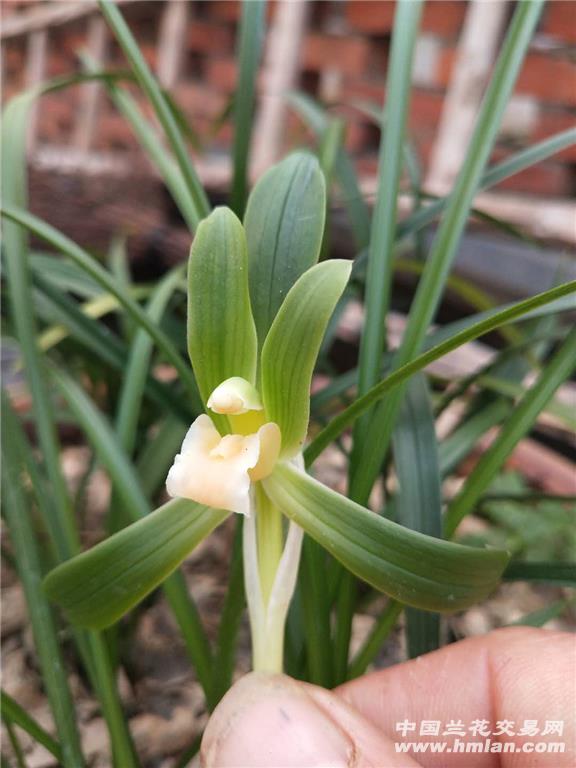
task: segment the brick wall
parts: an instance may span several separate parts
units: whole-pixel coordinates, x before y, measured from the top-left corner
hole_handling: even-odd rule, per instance
[[[333,111],[346,117],[347,143],[363,173],[375,173],[379,134],[366,115],[353,107],[358,102],[382,105],[394,11],[393,0],[325,0],[310,3],[310,17],[300,59],[300,88],[332,104]],[[500,160],[512,151],[573,125],[576,112],[576,2],[549,1],[524,65],[492,159]],[[232,126],[223,118],[234,90],[237,74],[233,51],[241,4],[236,0],[192,2],[180,80],[175,90],[176,99],[195,132],[202,137],[206,151],[222,153],[229,147]],[[416,54],[413,91],[409,122],[411,138],[425,168],[434,142],[445,93],[453,71],[457,45],[467,7],[465,0],[430,0],[426,3]],[[547,197],[570,196],[576,185],[576,146],[502,184],[503,189]],[[45,97],[38,121],[39,141],[65,145],[71,140],[79,103],[79,88]],[[86,21],[79,21],[51,30],[46,74],[50,77],[78,70],[77,52],[85,43]],[[124,10],[151,67],[157,66],[159,21],[163,2],[136,2]],[[103,103],[99,113],[94,147],[103,150],[117,150],[138,155],[129,127],[109,104]],[[25,38],[7,40],[4,49],[4,99],[24,87]],[[287,147],[311,139],[294,114],[287,121]],[[4,2],[4,16],[30,10],[32,3]],[[118,48],[111,42],[107,65],[112,68],[125,66]],[[274,0],[268,4],[268,22],[273,21],[276,5]]]

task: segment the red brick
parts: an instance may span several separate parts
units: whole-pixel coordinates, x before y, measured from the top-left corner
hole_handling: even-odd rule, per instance
[[[133,133],[129,125],[123,117],[117,113],[111,112],[100,116],[98,125],[95,143],[98,149],[113,150],[121,149],[123,150],[134,148],[136,143]]]
[[[56,144],[64,143],[69,135],[74,123],[75,117],[75,111],[73,101],[69,98],[65,98],[63,93],[55,93],[44,96],[40,103],[40,107],[38,111],[38,134],[41,140]],[[71,92],[67,92],[69,97]]]
[[[385,34],[390,33],[393,27],[395,8],[395,3],[388,0],[348,0],[346,7],[346,14],[349,24],[360,31],[375,34]],[[425,4],[421,26],[422,31],[438,35],[442,37],[455,37],[459,34],[466,11],[467,5],[463,0],[434,0]]]
[[[142,41],[139,45],[142,54],[146,62],[151,69],[154,70],[156,66],[157,58],[157,46],[152,43],[142,43]]]
[[[410,104],[408,123],[410,130],[415,132],[426,131],[435,131],[439,122],[443,108],[444,96],[442,93],[434,92],[423,89],[413,89]]]
[[[573,1],[567,0],[549,0],[545,8],[541,29],[545,33],[553,36],[562,42],[571,43],[576,43],[576,5]]]
[[[57,77],[61,75],[70,73],[70,60],[64,51],[57,46],[53,45],[49,40],[47,49],[46,66],[46,77],[48,78]]]
[[[21,45],[17,45],[12,41],[6,41],[3,46],[3,67],[5,76],[14,77],[14,76],[19,77],[22,73],[24,65],[24,51]]]
[[[390,0],[349,0],[346,4],[346,16],[349,24],[353,27],[363,32],[372,33],[387,33],[391,31],[393,24],[395,9],[395,3]]]
[[[361,76],[362,77],[351,79],[346,78],[343,84],[342,91],[342,99],[343,103],[348,104],[354,102],[368,102],[382,106],[384,99],[384,84],[381,80],[376,82]]]
[[[220,58],[218,59],[209,59],[206,63],[206,75],[205,79],[209,87],[228,93],[232,93],[236,87],[237,73],[237,68],[235,60],[231,58]]]
[[[541,141],[555,134],[576,127],[576,116],[564,111],[560,112],[543,110],[540,115],[537,125],[530,138],[532,142]],[[567,162],[576,164],[576,143],[553,156],[554,160],[561,160]]]
[[[568,167],[560,163],[549,162],[551,163],[541,163],[533,167],[529,168],[506,179],[495,187],[496,190],[510,191],[542,197],[562,197],[571,195],[571,174]],[[492,157],[492,162],[497,162],[496,157]],[[503,159],[503,155],[499,159]]]
[[[516,92],[535,96],[540,100],[547,103],[555,103],[570,106],[576,106],[576,65],[566,59],[540,54],[530,54],[525,61],[516,84]],[[437,75],[437,85],[445,87],[449,85],[456,58],[456,50],[453,46],[441,50]]]
[[[378,171],[378,158],[377,153],[373,153],[361,156],[356,159],[356,167],[357,173],[361,176],[376,176]]]
[[[241,5],[239,0],[213,0],[207,3],[209,15],[213,18],[228,22],[235,22],[240,18],[241,12]]]
[[[346,122],[345,143],[347,150],[353,153],[359,152],[363,149],[366,137],[366,123],[359,120],[350,120]]]
[[[434,0],[431,2],[426,2],[424,8],[421,27],[422,31],[430,33],[447,38],[454,38],[459,35],[465,16],[467,8],[467,3],[462,0]]]
[[[520,73],[516,87],[517,92],[533,94],[543,101],[549,103],[555,103],[572,106],[576,106],[576,65],[569,61],[540,54],[529,54]]]
[[[212,87],[202,83],[194,82],[188,80],[177,85],[174,93],[177,103],[181,107],[185,114],[191,117],[206,117],[210,120],[214,120],[220,116],[226,107],[228,100],[226,95]]]
[[[360,38],[322,35],[318,34],[309,34],[304,41],[301,61],[303,69],[318,71],[328,68],[334,68],[342,71],[351,76],[357,75],[365,72],[369,54],[369,45],[367,41]]]
[[[233,37],[231,28],[221,24],[216,24],[199,20],[191,20],[188,30],[188,44],[190,49],[195,52],[212,52],[220,55],[231,54],[233,51]]]

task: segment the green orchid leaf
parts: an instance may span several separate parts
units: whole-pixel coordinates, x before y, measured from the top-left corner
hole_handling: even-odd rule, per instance
[[[245,233],[240,221],[230,209],[221,206],[200,223],[191,248],[188,275],[188,348],[198,387],[205,404],[214,389],[227,378],[239,376],[255,384],[257,352],[256,331],[251,311],[248,284],[248,262]],[[222,419],[215,419],[221,425]]]
[[[166,579],[195,547],[202,540],[230,514],[226,511],[214,510],[185,499],[174,499],[140,520],[98,544],[91,549],[65,562],[49,573],[44,582],[45,590],[48,598],[61,606],[72,623],[92,629],[101,629],[111,625]]]
[[[302,450],[308,426],[311,377],[323,336],[329,320],[349,278],[352,262],[341,260],[333,260],[316,265],[303,274],[290,290],[271,327],[263,347],[261,361],[261,385],[263,402],[267,418],[279,425],[282,435],[282,456],[292,456]]]
[[[263,344],[269,329],[287,293],[300,276],[318,261],[325,222],[326,194],[324,176],[315,157],[306,152],[295,152],[266,172],[257,183],[250,195],[244,221],[248,246],[249,260],[250,293],[259,342]]]
[[[379,590],[408,605],[426,610],[446,612],[460,610],[488,596],[495,587],[508,561],[508,555],[504,551],[473,548],[434,538],[393,523],[355,503],[287,464],[281,463],[268,478],[262,481],[267,494],[276,505],[354,574]]]

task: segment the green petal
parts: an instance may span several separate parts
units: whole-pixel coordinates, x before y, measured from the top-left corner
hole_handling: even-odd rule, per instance
[[[459,610],[487,597],[496,586],[508,560],[508,555],[504,551],[471,548],[424,535],[387,520],[329,489],[309,476],[286,464],[279,464],[270,477],[262,481],[266,492],[276,505],[354,574],[379,590],[408,605],[434,611],[452,611]]]
[[[230,514],[226,511],[214,510],[185,499],[174,499],[139,521],[129,526],[87,551],[60,565],[47,576],[44,583],[47,596],[62,607],[71,622],[87,628],[101,629],[115,622],[168,577],[194,548],[205,537]]]
[[[333,260],[316,265],[303,274],[290,290],[269,331],[262,352],[262,397],[267,418],[277,423],[282,431],[282,456],[291,456],[301,451],[308,429],[310,387],[312,374],[322,339],[329,320],[349,278],[352,262],[341,260]]]
[[[263,344],[271,324],[290,288],[303,273],[317,262],[321,245],[325,219],[326,195],[324,178],[316,158],[309,153],[296,152],[268,170],[257,183],[250,196],[244,220],[249,254],[250,293],[259,342]]]
[[[200,393],[205,403],[213,390],[223,381],[234,376],[239,376],[254,384],[256,373],[257,345],[255,326],[251,311],[248,284],[248,261],[244,228],[231,209],[220,207],[200,223],[190,253],[188,279],[188,349]],[[222,424],[224,419],[214,419]]]

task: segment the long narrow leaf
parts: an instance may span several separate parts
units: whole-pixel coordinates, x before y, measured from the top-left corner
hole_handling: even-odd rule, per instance
[[[138,420],[148,374],[148,369],[153,347],[151,338],[145,331],[139,330],[133,340],[120,395],[116,420],[116,429],[120,442],[128,454],[132,453],[135,443]],[[150,298],[146,310],[153,323],[159,323],[166,306],[181,278],[181,269],[177,268],[168,274],[161,280]]]
[[[422,7],[420,0],[405,3],[398,3],[396,8],[386,91],[386,130],[382,133],[379,163],[378,190],[372,223],[365,293],[365,322],[360,345],[358,394],[363,395],[379,378],[379,362],[385,347],[385,320],[389,307],[393,269],[393,251],[397,212],[397,203],[410,94],[413,55]],[[355,443],[360,440],[362,420],[356,424],[354,435]]]
[[[474,469],[467,479],[465,485],[449,507],[445,519],[445,532],[448,537],[452,536],[458,525],[466,514],[470,512],[510,453],[519,441],[528,431],[546,404],[560,385],[576,367],[576,330],[573,330],[556,354],[548,363],[536,382],[520,401],[503,427],[497,438],[483,455]]]
[[[535,309],[564,296],[573,295],[576,291],[576,280],[561,285],[494,313],[433,347],[396,370],[333,419],[326,428],[321,431],[307,448],[305,452],[305,458],[308,465],[312,463],[323,450],[376,401],[408,379],[411,375],[424,368],[430,363],[462,345],[507,323],[512,322]]]
[[[50,225],[24,210],[5,206],[2,210],[2,215],[7,219],[20,225],[51,245],[62,253],[68,256],[91,276],[107,291],[115,296],[130,316],[149,333],[160,349],[177,370],[181,380],[187,390],[195,410],[201,410],[196,385],[190,369],[174,345],[164,332],[150,320],[147,314],[137,302],[119,288],[111,274],[75,243]]]
[[[542,9],[541,0],[518,5],[494,70],[491,82],[486,92],[467,154],[433,244],[413,302],[401,346],[395,358],[395,367],[398,368],[412,360],[419,351],[439,303],[447,276],[453,261],[468,218],[470,208],[499,128],[500,122],[514,85],[526,51]],[[352,492],[361,502],[367,499],[387,450],[404,390],[400,386],[380,407],[366,434],[366,447],[353,478]]]
[[[393,449],[395,468],[399,483],[399,490],[395,499],[395,506],[398,522],[411,529],[440,539],[442,535],[442,499],[437,444],[431,398],[424,374],[416,374],[409,381],[397,424],[393,436]],[[411,658],[436,649],[440,643],[440,620],[438,615],[409,608],[406,612],[408,650]]]
[[[252,124],[255,104],[257,72],[264,40],[264,25],[266,4],[265,0],[245,0],[242,4],[242,13],[239,31],[240,35],[237,59],[239,66],[239,78],[234,100],[234,136],[232,152],[233,160],[233,173],[231,197],[231,206],[238,216],[243,215],[248,183],[249,156],[252,133]]]
[[[62,763],[67,768],[76,768],[86,765],[80,747],[75,713],[55,624],[50,608],[40,586],[42,577],[39,555],[30,518],[29,505],[24,497],[21,458],[9,438],[9,424],[12,417],[9,407],[5,402],[3,409],[5,423],[2,432],[2,489],[5,502],[4,509],[12,544],[15,551],[20,577],[25,593],[29,615],[44,682],[62,748]]]
[[[186,146],[173,113],[158,83],[150,71],[136,42],[119,9],[108,0],[99,0],[100,9],[124,53],[140,86],[150,101],[163,128],[177,161],[195,212],[196,224],[209,213],[210,209],[207,197],[189,157]]]
[[[511,176],[519,173],[543,161],[576,143],[576,127],[558,133],[514,154],[509,158],[489,168],[482,177],[479,186],[479,190],[485,190],[495,186]],[[445,197],[439,200],[431,202],[399,223],[396,235],[397,241],[401,240],[433,222],[444,210],[448,205],[449,197]]]
[[[559,586],[563,586],[576,587],[576,565],[572,562],[561,563],[543,562],[512,562],[506,569],[503,576],[504,580],[511,581],[530,581],[553,584]]]
[[[4,691],[1,691],[0,698],[0,707],[2,715],[2,719],[17,725],[22,729],[37,742],[41,744],[60,762],[62,761],[62,751],[58,742],[35,720],[8,694]]]

